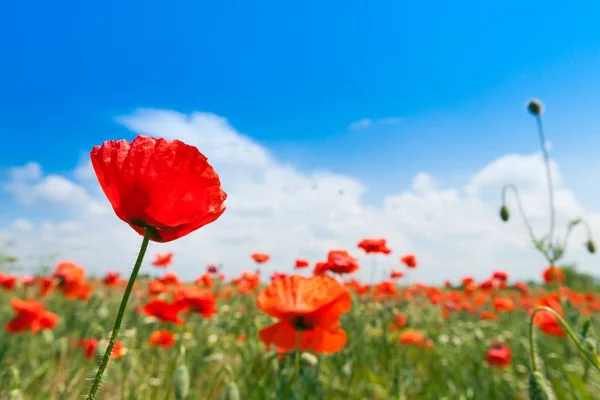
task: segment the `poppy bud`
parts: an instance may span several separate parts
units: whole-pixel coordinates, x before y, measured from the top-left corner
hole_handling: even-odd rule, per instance
[[[544,108],[543,105],[540,100],[534,98],[529,101],[527,108],[530,113],[535,116],[540,116],[543,112]]]
[[[223,400],[239,400],[240,396],[238,388],[235,382],[231,381],[227,384],[223,398]]]
[[[546,379],[538,370],[534,372],[530,373],[529,380],[529,396],[530,400],[556,400],[556,398],[549,384]]]
[[[595,244],[591,239],[586,242],[586,246],[589,253],[594,254],[596,251]]]
[[[502,221],[507,222],[509,219],[510,215],[509,210],[506,206],[507,205],[502,205],[501,209],[500,210],[500,216],[502,220]]]
[[[185,400],[189,394],[190,386],[190,378],[189,371],[186,365],[182,364],[177,367],[174,373],[173,378],[173,387],[176,400]]]

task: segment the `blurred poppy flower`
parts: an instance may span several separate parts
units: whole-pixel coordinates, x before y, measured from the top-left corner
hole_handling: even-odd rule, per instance
[[[412,269],[417,267],[417,261],[416,257],[412,254],[407,254],[400,259],[401,262],[406,265],[406,267],[410,268]]]
[[[283,351],[299,350],[320,353],[333,353],[342,349],[346,343],[346,333],[340,328],[339,317],[351,309],[351,297],[349,291],[332,278],[325,276],[318,276],[306,277],[295,275],[274,280],[257,296],[257,304],[260,310],[280,321],[273,325],[263,329],[258,333],[261,340],[268,348],[272,345]]]
[[[44,309],[44,305],[39,302],[22,300],[14,297],[11,301],[11,305],[16,315],[6,324],[5,328],[8,333],[17,333],[29,331],[36,334],[40,329],[50,330],[54,328],[58,322],[59,318],[57,315]]]
[[[293,268],[299,269],[309,267],[310,264],[309,263],[307,260],[299,259],[298,258],[295,262],[295,267]]]
[[[364,239],[358,243],[357,247],[361,249],[368,254],[374,253],[375,254],[379,253],[382,254],[390,254],[391,250],[387,246],[386,239]]]
[[[507,344],[500,342],[496,341],[492,341],[492,343],[486,354],[486,361],[490,366],[502,368],[510,364],[511,359],[512,355],[511,351]]]
[[[173,333],[168,330],[157,330],[152,332],[149,339],[149,343],[154,346],[159,346],[165,349],[172,347],[175,343],[175,339]]]
[[[164,322],[171,322],[175,324],[181,324],[185,321],[179,318],[179,314],[182,310],[186,308],[186,304],[183,302],[176,302],[170,303],[166,301],[157,299],[153,299],[144,305],[142,311],[147,315],[152,316]]]
[[[262,253],[254,253],[250,255],[252,256],[251,257],[256,263],[261,264],[266,263],[268,260],[269,262],[270,257],[268,254]]]
[[[556,284],[563,283],[565,279],[565,277],[563,271],[559,268],[552,266],[547,267],[543,272],[543,279],[546,284]]]

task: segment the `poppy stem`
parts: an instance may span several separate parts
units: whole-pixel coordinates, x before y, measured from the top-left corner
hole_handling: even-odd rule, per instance
[[[576,346],[583,357],[594,366],[596,370],[600,371],[600,364],[585,348],[576,335],[569,324],[552,308],[544,306],[535,308],[530,317],[529,336],[530,350],[530,354],[532,362],[532,368],[534,372],[538,372],[537,357],[537,350],[533,331],[534,319],[535,314],[541,311],[548,312],[553,315],[565,331],[571,340]]]
[[[108,345],[96,374],[86,400],[97,400],[97,393],[105,370],[107,366],[119,334],[123,318],[129,298],[139,271],[150,240],[153,229],[149,227],[146,227],[143,239],[139,253],[121,301],[113,329]]]

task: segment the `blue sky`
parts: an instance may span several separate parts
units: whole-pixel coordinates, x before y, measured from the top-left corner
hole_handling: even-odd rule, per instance
[[[491,2],[407,2],[388,0],[375,3],[360,1],[249,2],[245,1],[213,2],[181,1],[171,5],[153,1],[106,1],[99,3],[64,1],[37,4],[35,8],[19,2],[9,2],[0,14],[0,50],[4,60],[0,65],[0,132],[4,144],[0,150],[0,166],[20,165],[35,159],[48,171],[70,171],[91,146],[109,138],[132,137],[132,133],[115,123],[114,118],[140,107],[168,108],[183,112],[206,111],[228,118],[234,127],[272,150],[277,157],[305,169],[324,168],[354,175],[369,183],[375,196],[386,192],[391,185],[406,186],[417,171],[425,170],[448,181],[464,179],[464,175],[507,152],[533,152],[537,145],[532,119],[522,110],[527,98],[538,95],[548,104],[548,134],[555,147],[558,161],[574,160],[563,172],[568,175],[595,160],[590,148],[600,144],[597,127],[600,73],[600,27],[595,16],[600,12],[599,2],[503,2],[501,7]],[[371,124],[366,130],[348,130],[348,124],[366,117],[374,120],[392,117],[402,118],[396,125]]]
[[[11,1],[0,10],[0,134],[3,140],[0,149],[0,236],[16,239],[23,254],[60,251],[102,273],[107,266],[121,266],[140,239],[116,218],[106,218],[96,210],[109,206],[94,183],[72,180],[74,168],[87,159],[90,148],[108,139],[132,138],[135,134],[117,122],[118,116],[129,116],[130,126],[146,126],[150,133],[172,138],[187,132],[201,150],[210,148],[230,197],[230,208],[222,221],[185,240],[162,248],[176,251],[182,264],[224,261],[245,269],[250,251],[272,251],[274,268],[287,265],[299,254],[318,261],[331,246],[351,248],[365,235],[389,237],[395,252],[415,251],[428,267],[418,279],[458,276],[480,268],[510,268],[531,278],[542,265],[530,247],[514,244],[528,240],[519,224],[500,225],[497,216],[500,186],[509,180],[522,182],[532,195],[524,202],[541,226],[546,226],[546,190],[540,161],[531,154],[539,150],[534,119],[524,110],[528,98],[539,97],[548,106],[545,121],[553,155],[567,184],[557,195],[564,219],[583,210],[593,210],[593,229],[600,232],[600,180],[591,177],[600,167],[598,152],[600,145],[600,4],[596,1],[497,2],[307,1],[300,2],[262,1],[197,2],[115,1],[87,2],[57,1],[34,4]],[[133,114],[139,108],[212,113],[227,119],[235,129],[256,141],[251,153],[258,161],[228,159],[249,144],[236,134],[232,149],[214,148],[231,134],[211,116],[198,114],[213,136],[176,113]],[[48,175],[7,188],[6,168],[37,161]],[[331,170],[327,185],[349,185],[343,201],[335,191],[304,189],[316,170]],[[474,198],[460,191],[475,174],[481,193]],[[501,160],[487,176],[476,174],[495,160]],[[440,185],[430,191],[429,178],[420,171],[434,177]],[[260,160],[266,148],[277,162]],[[589,266],[582,249],[574,258]],[[99,255],[100,245],[115,250]],[[416,175],[421,189],[410,189]],[[230,239],[234,231],[244,245]],[[369,188],[361,198],[360,183]],[[398,208],[385,206],[391,198]],[[513,152],[523,157],[504,157]],[[479,270],[482,279],[488,270]]]

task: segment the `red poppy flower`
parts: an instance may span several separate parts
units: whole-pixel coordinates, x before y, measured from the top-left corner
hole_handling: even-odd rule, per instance
[[[258,307],[264,312],[280,321],[272,326],[262,329],[259,333],[259,337],[267,347],[273,345],[283,351],[300,350],[318,353],[332,353],[341,350],[346,344],[346,333],[340,328],[339,317],[351,309],[351,297],[349,292],[334,279],[326,276],[313,276],[308,278],[303,276],[293,275],[273,280],[257,298]]]
[[[563,271],[559,268],[551,266],[550,266],[543,271],[543,279],[546,284],[554,284],[563,283],[565,279],[565,277]]]
[[[175,343],[175,339],[173,333],[168,330],[155,330],[150,336],[149,341],[150,345],[163,347],[165,349],[172,347]]]
[[[178,140],[171,141],[140,135],[131,142],[124,140],[104,142],[101,146],[95,146],[90,153],[92,164],[100,185],[118,217],[130,225],[137,232],[143,236],[147,227],[153,228],[150,239],[157,242],[168,242],[184,236],[214,221],[222,215],[225,210],[224,202],[227,196],[222,190],[219,177],[202,153],[196,147],[188,145]]]
[[[359,266],[356,259],[350,255],[347,251],[343,250],[333,250],[328,253],[328,257],[326,269],[338,274],[349,274],[354,272],[359,269]]]
[[[552,336],[564,337],[566,334],[557,318],[549,312],[541,310],[543,311],[537,311],[533,319],[534,324],[538,326],[541,331]],[[551,296],[545,296],[539,300],[538,305],[548,307],[556,311],[559,315],[563,316],[564,312],[559,302]]]
[[[270,257],[268,254],[262,253],[253,253],[251,256],[251,257],[256,263],[260,264],[265,263],[268,261],[269,261]]]
[[[417,261],[416,257],[412,254],[407,254],[399,260],[409,268],[416,268],[417,266]]]
[[[205,288],[209,289],[213,288],[214,284],[214,279],[213,275],[209,272],[206,272],[194,281],[195,284],[200,286],[204,286]]]
[[[392,270],[390,274],[390,278],[393,279],[399,279],[403,277],[404,275],[405,274],[401,271],[397,270]]]
[[[299,259],[298,258],[295,262],[295,268],[298,269],[309,267],[310,264],[309,263],[307,260]]]
[[[420,332],[413,330],[406,330],[401,333],[399,337],[400,343],[404,345],[412,345],[421,346],[425,345],[426,341],[425,337]]]
[[[143,308],[143,312],[148,315],[157,318],[163,322],[171,322],[175,324],[181,324],[185,321],[179,318],[179,314],[182,310],[186,308],[186,304],[182,302],[178,302],[176,301],[172,303],[162,300],[154,299],[145,304]]]
[[[502,368],[510,364],[511,359],[512,355],[510,348],[504,343],[496,341],[492,341],[492,343],[486,354],[486,361],[490,366]]]
[[[120,274],[116,272],[114,272],[108,271],[103,281],[104,284],[110,287],[113,287],[118,285],[120,281]]]
[[[13,289],[17,281],[17,277],[12,275],[7,275],[0,272],[0,287],[2,287],[7,290],[9,290]]]
[[[493,301],[493,305],[496,310],[500,312],[509,312],[514,311],[515,307],[514,303],[511,298],[496,296]]]
[[[372,253],[390,254],[391,250],[387,246],[386,239],[364,239],[356,246],[364,251],[368,254]]]
[[[36,334],[40,329],[50,330],[54,328],[58,322],[59,318],[57,315],[44,309],[44,305],[39,302],[21,300],[17,298],[13,298],[11,301],[11,305],[16,314],[6,325],[5,327],[8,333],[17,333],[29,331]]]
[[[175,294],[175,301],[182,305],[190,311],[200,314],[203,318],[209,318],[215,314],[217,310],[216,305],[216,299],[212,293],[196,288],[190,287],[178,290]]]
[[[492,278],[501,281],[506,281],[508,278],[508,273],[504,271],[495,271],[493,274]]]
[[[218,273],[218,267],[214,265],[208,265],[207,268],[207,272],[214,274]]]
[[[153,266],[161,268],[165,268],[172,264],[173,253],[171,252],[167,252],[169,253],[157,253],[152,263]]]

